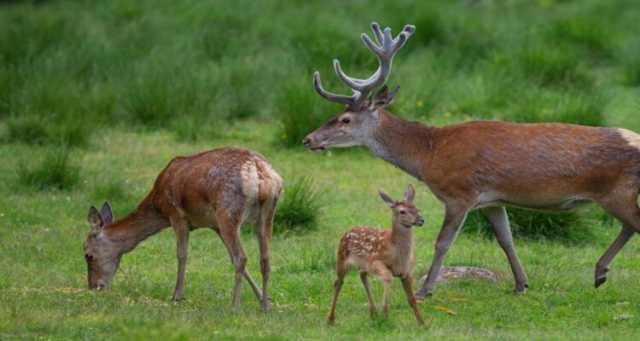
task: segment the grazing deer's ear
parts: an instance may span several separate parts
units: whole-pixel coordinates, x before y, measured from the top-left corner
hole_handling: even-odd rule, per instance
[[[373,98],[371,103],[373,107],[384,107],[391,104],[395,96],[398,92],[400,88],[398,85],[393,91],[389,91],[389,89],[386,85],[381,88]]]
[[[104,225],[103,220],[100,214],[96,208],[92,206],[89,211],[88,218],[87,218],[92,230],[94,230],[101,229]]]
[[[379,189],[379,194],[382,199],[389,207],[393,207],[395,204],[394,200],[390,198],[387,194],[380,190]]]
[[[112,223],[113,221],[113,214],[112,209],[110,205],[107,201],[105,201],[102,206],[100,211],[100,215],[102,218],[104,225],[108,225]]]
[[[414,187],[410,184],[409,184],[406,190],[405,195],[405,201],[409,202],[413,202],[413,201],[415,197],[415,191]]]

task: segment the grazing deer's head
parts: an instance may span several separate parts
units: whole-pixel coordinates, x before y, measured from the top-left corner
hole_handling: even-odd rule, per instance
[[[109,204],[106,201],[99,212],[93,205],[89,210],[88,221],[90,225],[90,231],[84,245],[85,258],[88,268],[88,281],[89,289],[95,289],[99,290],[108,287],[115,274],[119,264],[120,258],[120,254],[114,246],[112,242],[106,238],[103,232],[105,227],[109,225],[113,222],[113,214]]]
[[[383,201],[392,209],[393,215],[393,222],[394,228],[398,225],[406,228],[410,228],[413,226],[421,226],[424,224],[424,220],[419,210],[415,206],[413,202],[415,195],[415,190],[412,185],[408,185],[405,194],[404,201],[395,201],[382,191],[378,191]]]
[[[406,25],[400,34],[394,39],[391,34],[391,29],[387,27],[383,32],[378,24],[374,22],[372,28],[376,42],[372,41],[367,34],[363,33],[361,38],[365,46],[377,56],[379,63],[377,71],[367,79],[358,79],[347,76],[343,71],[338,60],[334,60],[333,64],[336,73],[343,82],[352,89],[352,96],[334,94],[325,90],[321,83],[319,71],[314,73],[314,87],[318,94],[327,100],[346,105],[346,110],[332,119],[303,139],[303,145],[312,150],[322,150],[332,147],[346,147],[365,144],[372,139],[375,130],[378,124],[379,114],[378,110],[390,104],[400,87],[396,87],[392,92],[384,85],[390,74],[393,57],[415,31],[415,27],[411,25]]]

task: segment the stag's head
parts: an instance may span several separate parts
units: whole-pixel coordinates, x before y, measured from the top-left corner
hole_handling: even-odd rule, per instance
[[[379,110],[391,103],[399,88],[390,92],[385,84],[390,74],[393,57],[415,31],[415,26],[407,25],[394,39],[388,26],[383,32],[375,21],[371,26],[376,42],[372,41],[367,34],[363,33],[361,38],[365,46],[378,57],[379,66],[376,72],[367,79],[358,79],[347,76],[343,71],[337,58],[333,61],[334,69],[339,78],[352,89],[352,95],[339,95],[325,90],[322,85],[319,72],[314,72],[314,88],[319,95],[326,99],[346,106],[345,110],[305,137],[303,141],[304,147],[314,150],[322,150],[333,147],[346,147],[366,144],[371,139],[379,121]]]
[[[84,251],[88,269],[88,283],[89,289],[95,290],[100,290],[108,287],[115,274],[119,264],[120,259],[120,255],[110,240],[104,234],[104,229],[113,222],[113,216],[112,209],[106,201],[99,212],[93,205],[89,210],[88,221],[90,225],[90,231],[84,245]]]
[[[404,200],[400,201],[395,201],[388,195],[382,191],[378,191],[383,201],[391,208],[393,215],[394,227],[399,226],[406,228],[410,228],[413,226],[421,226],[424,224],[424,220],[418,208],[414,206],[415,190],[412,185],[409,184],[405,192]]]

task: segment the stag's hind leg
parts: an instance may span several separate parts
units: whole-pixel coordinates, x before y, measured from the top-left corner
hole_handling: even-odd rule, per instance
[[[630,187],[626,187],[616,191],[613,191],[614,195],[599,201],[602,207],[609,213],[618,219],[622,224],[622,230],[603,255],[598,261],[595,268],[595,279],[594,284],[596,288],[600,286],[606,281],[610,263],[635,233],[640,232],[640,210],[637,203],[637,191]]]

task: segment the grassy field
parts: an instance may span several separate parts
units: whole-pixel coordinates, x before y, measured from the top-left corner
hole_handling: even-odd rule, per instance
[[[324,320],[331,298],[335,247],[340,236],[352,225],[390,226],[390,212],[376,194],[379,188],[399,197],[409,182],[417,186],[416,202],[427,222],[417,231],[417,278],[425,272],[431,260],[434,240],[442,220],[442,207],[424,185],[361,149],[315,154],[303,150],[298,141],[338,108],[321,100],[311,89],[311,71],[319,69],[328,88],[341,89],[330,69],[332,58],[339,57],[347,72],[363,76],[375,69],[375,61],[357,40],[373,19],[398,30],[406,23],[415,23],[417,32],[396,59],[390,84],[403,86],[391,111],[434,126],[474,119],[499,119],[523,122],[554,121],[623,127],[640,131],[640,5],[634,1],[445,1],[381,3],[328,1],[293,4],[287,1],[113,1],[0,1],[0,207],[0,339],[247,339],[382,339],[447,337],[457,339],[636,339],[640,333],[640,243],[631,241],[613,263],[608,282],[597,291],[593,286],[594,264],[620,229],[597,208],[588,207],[552,226],[568,233],[520,234],[515,244],[529,277],[530,291],[521,297],[512,294],[513,282],[506,258],[495,241],[478,231],[483,222],[474,216],[449,252],[445,264],[482,266],[500,274],[499,282],[458,281],[439,286],[433,298],[419,304],[428,326],[418,328],[398,283],[394,283],[390,319],[370,321],[364,292],[355,272],[347,278],[338,307],[337,326],[327,327]],[[109,199],[118,218],[128,213],[147,193],[156,175],[172,157],[228,145],[254,149],[266,156],[289,184],[306,175],[321,192],[315,229],[275,235],[272,245],[272,312],[265,315],[245,284],[241,311],[231,311],[233,269],[220,239],[208,229],[191,234],[185,301],[174,305],[170,300],[175,280],[175,238],[170,230],[160,233],[124,257],[111,290],[99,293],[86,291],[86,267],[81,248],[89,228],[86,218],[88,208]],[[249,232],[243,235],[251,272],[259,278],[257,243]],[[383,288],[375,281],[374,292],[379,302]],[[535,217],[535,223],[559,218]]]

